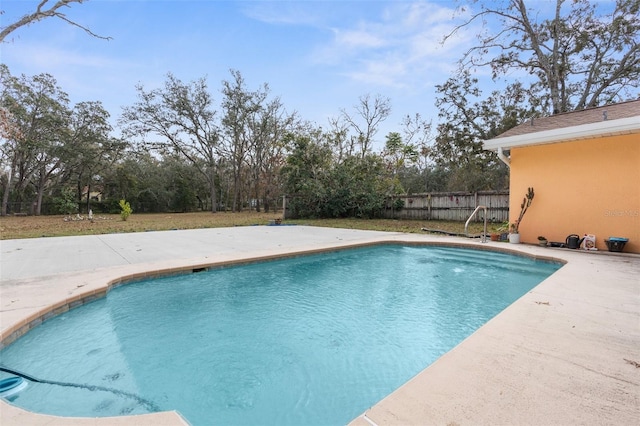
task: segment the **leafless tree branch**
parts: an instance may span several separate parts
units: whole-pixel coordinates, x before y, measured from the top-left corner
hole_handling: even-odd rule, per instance
[[[4,42],[9,35],[18,29],[32,24],[49,17],[56,17],[70,24],[83,30],[88,34],[93,37],[105,40],[109,40],[113,39],[110,37],[98,35],[85,26],[69,19],[66,15],[59,10],[64,7],[68,7],[72,3],[82,3],[87,0],[59,0],[54,4],[50,6],[49,0],[41,0],[35,12],[26,15],[17,21],[5,27],[0,30],[0,43]],[[46,8],[49,4],[50,8]]]

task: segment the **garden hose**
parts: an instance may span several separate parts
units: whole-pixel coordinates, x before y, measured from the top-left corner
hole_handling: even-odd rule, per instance
[[[61,386],[85,389],[92,391],[102,391],[109,392],[122,397],[133,399],[146,408],[151,412],[157,412],[162,410],[157,405],[137,395],[120,390],[102,386],[55,381],[36,378],[27,374],[6,367],[0,364],[0,371],[15,375],[23,378],[32,382]]]

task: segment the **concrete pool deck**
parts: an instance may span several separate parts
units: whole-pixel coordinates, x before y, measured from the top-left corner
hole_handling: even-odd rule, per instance
[[[467,424],[552,425],[584,424],[603,425],[636,425],[640,415],[640,255],[544,248],[527,245],[515,245],[422,234],[409,234],[298,226],[255,226],[245,227],[0,241],[0,322],[1,342],[7,344],[55,313],[59,313],[104,295],[108,286],[125,280],[189,271],[213,265],[278,257],[283,255],[386,242],[399,242],[452,245],[486,249],[509,250],[540,258],[554,258],[567,264],[404,385],[352,421],[355,426],[388,425],[463,425]],[[175,412],[116,418],[64,418],[31,413],[0,400],[0,421],[2,425],[179,425],[188,424]]]

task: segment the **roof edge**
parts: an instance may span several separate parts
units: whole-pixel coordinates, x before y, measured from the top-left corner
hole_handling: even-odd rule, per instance
[[[635,116],[613,120],[609,120],[569,127],[506,137],[501,138],[499,137],[482,141],[485,150],[491,150],[495,151],[499,148],[507,149],[526,146],[547,144],[560,142],[574,140],[633,133],[640,132],[640,116]]]

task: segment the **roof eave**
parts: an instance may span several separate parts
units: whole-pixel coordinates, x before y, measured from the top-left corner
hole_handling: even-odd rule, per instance
[[[510,148],[554,143],[575,140],[617,135],[635,133],[640,132],[640,116],[612,120],[607,120],[594,123],[543,131],[492,139],[483,141],[484,150],[512,149]]]

